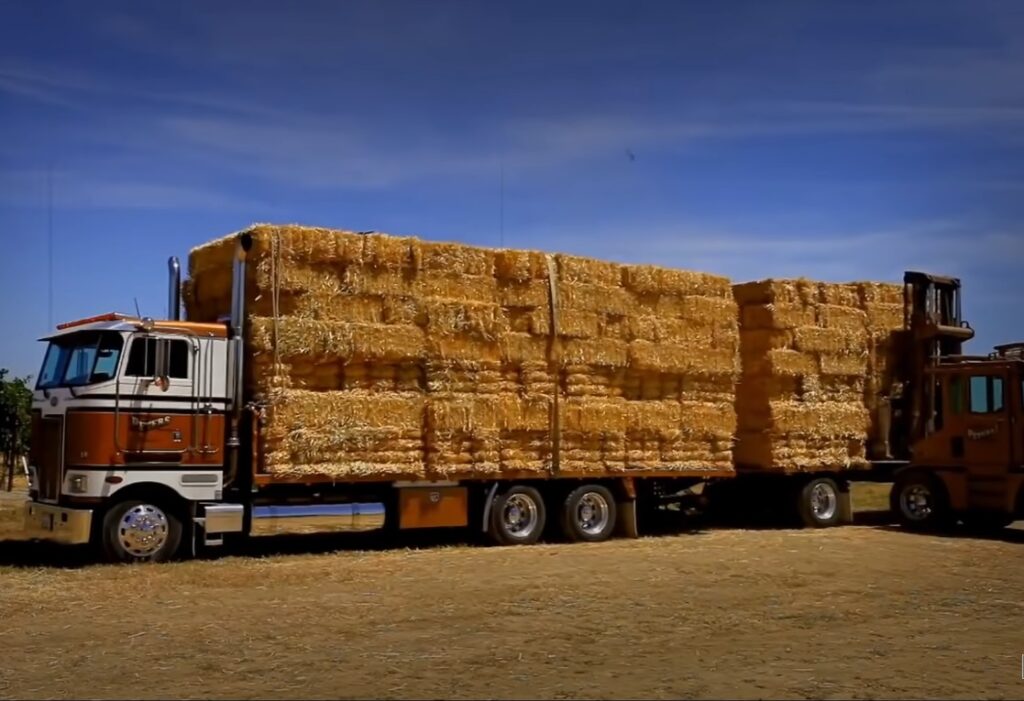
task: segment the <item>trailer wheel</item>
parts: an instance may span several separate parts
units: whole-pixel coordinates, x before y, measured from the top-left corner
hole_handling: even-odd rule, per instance
[[[810,480],[804,484],[799,493],[799,513],[804,526],[819,528],[837,526],[841,520],[840,493],[838,485],[833,479],[821,477]]]
[[[495,498],[491,508],[488,534],[493,541],[500,545],[522,545],[536,543],[540,538],[546,525],[546,511],[543,498],[535,488],[523,485],[517,485],[499,493]]]
[[[595,484],[589,484],[578,487],[567,496],[562,505],[561,514],[561,529],[564,536],[574,542],[600,542],[610,538],[616,526],[617,512],[615,499],[609,490],[603,486]]]
[[[890,494],[890,507],[902,526],[914,530],[931,530],[941,528],[949,524],[950,512],[948,498],[944,488],[935,477],[924,472],[914,471],[897,475]]]
[[[182,524],[177,515],[165,505],[152,503],[136,499],[131,499],[116,504],[107,511],[102,522],[101,542],[103,553],[108,561],[125,563],[164,562],[172,558],[178,550],[182,536]]]

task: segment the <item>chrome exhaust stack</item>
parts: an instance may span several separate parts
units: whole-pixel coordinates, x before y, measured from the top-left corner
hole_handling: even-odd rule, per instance
[[[168,301],[167,318],[172,321],[178,321],[181,317],[181,281],[180,264],[178,258],[173,256],[168,259],[169,277]]]
[[[243,233],[238,236],[233,263],[231,309],[229,324],[229,371],[231,404],[229,433],[226,442],[228,452],[229,470],[225,480],[225,486],[230,485],[236,479],[238,472],[240,445],[239,426],[244,406],[244,326],[247,256],[253,242],[251,234]]]

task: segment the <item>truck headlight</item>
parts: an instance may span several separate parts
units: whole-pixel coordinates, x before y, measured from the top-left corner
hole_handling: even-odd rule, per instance
[[[88,490],[88,476],[84,475],[72,475],[69,480],[69,488],[71,493],[76,494],[85,494]]]

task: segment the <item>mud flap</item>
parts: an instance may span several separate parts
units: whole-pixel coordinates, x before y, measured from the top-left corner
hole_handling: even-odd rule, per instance
[[[621,501],[617,503],[617,514],[618,512],[615,534],[617,537],[634,539],[639,537],[639,532],[637,520],[637,502],[634,498],[629,500]]]

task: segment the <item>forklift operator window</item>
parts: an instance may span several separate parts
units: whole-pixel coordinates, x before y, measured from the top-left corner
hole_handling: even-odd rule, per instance
[[[998,413],[1004,411],[1004,383],[1002,377],[979,375],[970,377],[970,412],[976,414],[983,414]]]
[[[949,379],[949,396],[950,412],[954,415],[959,415],[963,413],[963,386],[962,379],[958,374]]]

